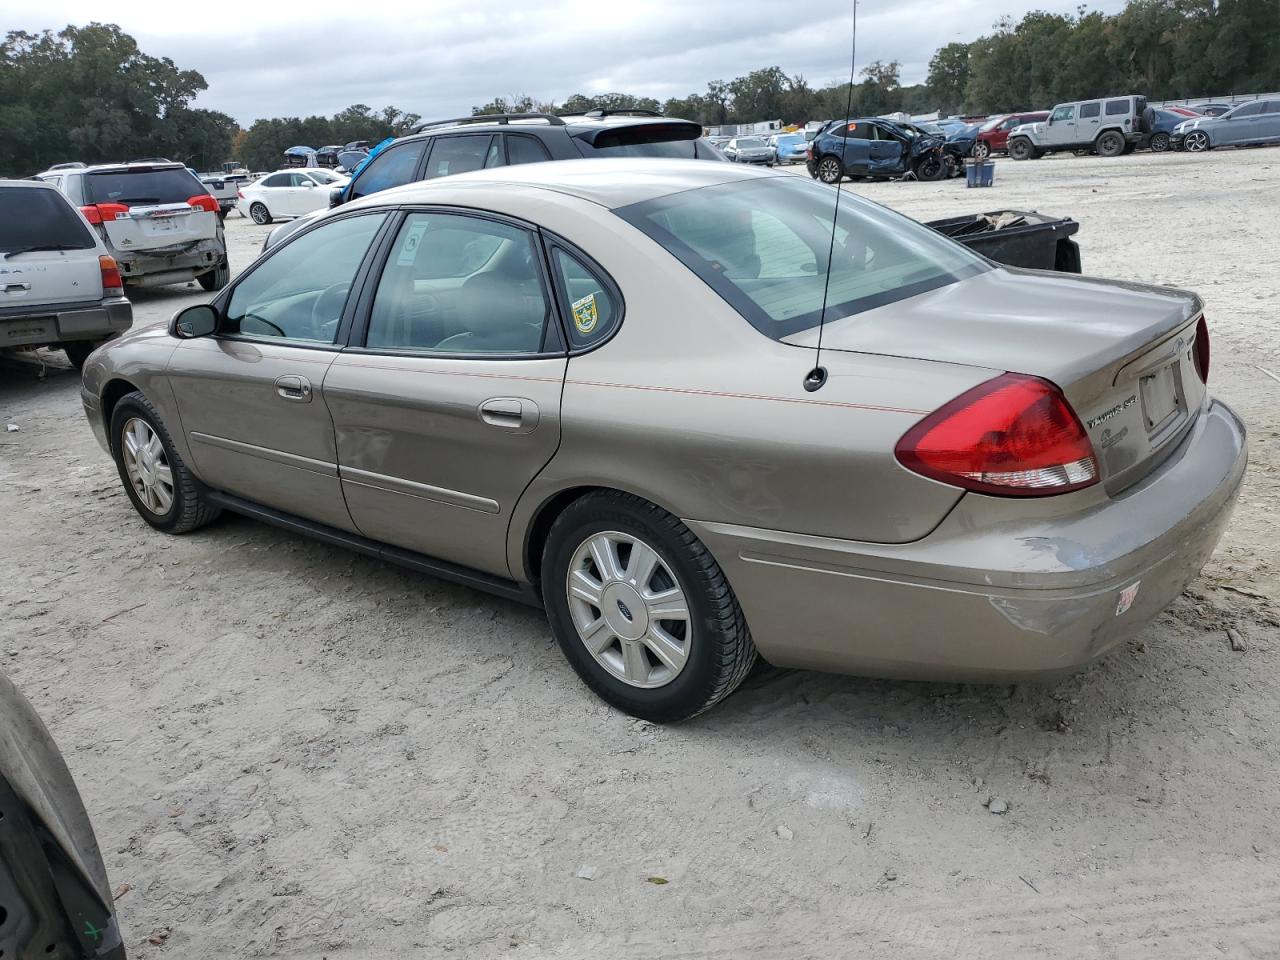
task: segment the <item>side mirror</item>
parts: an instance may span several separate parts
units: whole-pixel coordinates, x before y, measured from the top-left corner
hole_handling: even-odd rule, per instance
[[[179,339],[192,339],[212,335],[217,328],[218,312],[209,304],[198,304],[178,311],[171,320],[169,326],[169,335]]]
[[[343,195],[344,187],[340,186],[330,188],[329,199],[329,207],[334,208],[343,204]]]
[[[303,186],[309,189],[313,189],[316,185],[314,181],[308,179],[303,181]]]

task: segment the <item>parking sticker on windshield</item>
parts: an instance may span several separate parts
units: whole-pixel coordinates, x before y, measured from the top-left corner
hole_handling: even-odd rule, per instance
[[[575,325],[578,331],[583,334],[590,334],[595,328],[598,321],[598,313],[595,294],[594,293],[572,303],[571,305]]]
[[[396,262],[397,266],[410,266],[414,264],[419,246],[423,235],[426,231],[428,225],[425,219],[417,219],[409,227],[405,234],[399,249]]]

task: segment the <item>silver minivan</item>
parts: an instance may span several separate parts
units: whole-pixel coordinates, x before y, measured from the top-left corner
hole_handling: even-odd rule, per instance
[[[220,290],[231,280],[225,241],[219,213],[219,203],[183,164],[161,160],[87,166],[62,166],[40,173],[37,178],[58,187],[79,207],[118,264],[123,281],[130,286],[156,286],[197,280],[205,290]]]

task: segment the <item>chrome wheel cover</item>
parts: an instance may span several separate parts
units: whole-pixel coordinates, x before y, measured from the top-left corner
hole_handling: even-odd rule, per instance
[[[841,179],[840,162],[831,156],[822,160],[819,165],[819,178],[825,183],[833,184],[837,182]]]
[[[1187,151],[1194,152],[1200,152],[1208,149],[1209,145],[1209,140],[1208,135],[1200,131],[1194,131],[1188,134],[1184,140],[1184,147]]]
[[[693,628],[687,597],[672,570],[651,546],[631,535],[615,530],[591,534],[573,553],[565,583],[569,610],[580,641],[594,660],[612,676],[631,687],[650,689],[666,686],[684,669],[692,648]]]
[[[139,418],[131,418],[125,423],[121,436],[121,448],[126,474],[140,503],[150,512],[158,516],[164,516],[171,510],[174,499],[174,486],[172,472],[161,440],[150,424]]]

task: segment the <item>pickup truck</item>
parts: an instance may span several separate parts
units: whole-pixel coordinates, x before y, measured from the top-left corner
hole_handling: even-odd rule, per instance
[[[238,198],[239,187],[251,179],[246,175],[242,175],[208,173],[197,175],[199,180],[207,189],[209,194],[217,200],[219,208],[218,219],[223,220],[231,209],[235,208]]]

